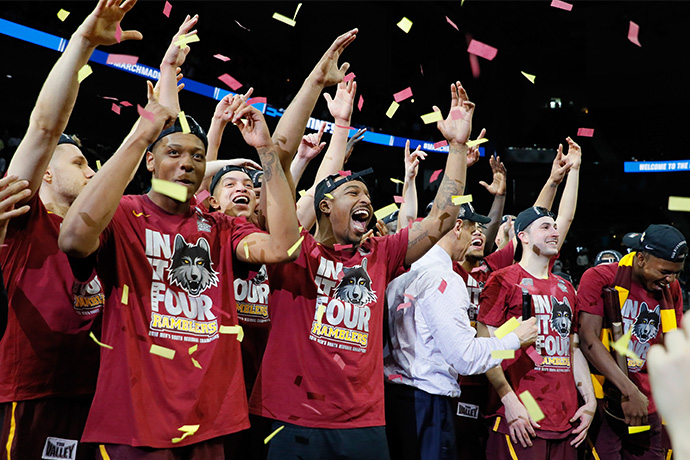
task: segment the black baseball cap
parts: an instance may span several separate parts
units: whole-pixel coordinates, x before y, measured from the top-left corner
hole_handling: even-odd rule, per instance
[[[487,224],[492,221],[489,217],[481,215],[476,213],[474,209],[470,203],[463,203],[460,207],[457,219],[468,220],[481,224]]]
[[[362,176],[374,173],[372,168],[367,168],[365,170],[351,174],[347,176],[342,176],[338,174],[333,174],[326,177],[316,185],[314,195],[314,207],[317,219],[320,217],[321,213],[319,207],[320,202],[324,199],[326,194],[331,192],[347,182],[354,180],[360,181],[366,185],[366,183],[362,178]]]
[[[594,264],[596,266],[605,263],[609,263],[618,262],[622,259],[622,254],[615,250],[608,249],[598,253],[595,259]]]
[[[393,222],[397,222],[398,217],[399,213],[399,210],[396,210],[383,218],[382,220],[384,224],[387,224]]]
[[[263,170],[255,169],[248,169],[247,172],[252,180],[255,189],[261,188],[263,175],[264,174]]]
[[[68,135],[64,133],[62,133],[58,141],[57,145],[66,144],[71,144],[81,149],[81,147],[77,141],[75,141],[73,137]]]
[[[229,172],[234,171],[239,171],[247,175],[250,179],[252,178],[247,169],[239,166],[231,165],[227,165],[222,168],[213,176],[209,189],[212,196],[216,186],[223,176]]]
[[[683,234],[675,228],[669,225],[662,225],[652,224],[642,233],[628,233],[623,238],[622,244],[636,251],[645,252],[665,260],[673,262],[684,262],[688,254],[688,248],[686,240]]]
[[[190,134],[197,136],[201,140],[206,150],[208,147],[208,141],[206,133],[200,125],[189,115],[185,115],[190,130]],[[162,131],[154,142],[148,147],[148,151],[152,151],[157,142],[164,137],[173,133],[184,131],[180,123],[179,116],[172,126]]]
[[[556,217],[554,213],[543,207],[535,206],[528,208],[517,215],[514,224],[515,235],[525,230],[528,226],[538,219],[542,217],[550,217],[555,220]]]

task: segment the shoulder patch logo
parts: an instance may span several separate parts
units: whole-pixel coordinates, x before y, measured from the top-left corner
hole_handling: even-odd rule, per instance
[[[174,247],[174,251],[171,258],[171,264],[168,270],[168,280],[170,283],[178,286],[194,297],[199,295],[208,288],[212,286],[217,286],[218,282],[217,272],[212,267],[213,264],[210,255],[210,247],[208,242],[204,237],[199,238],[194,245],[187,243],[181,235],[177,234],[175,238]]]
[[[365,257],[360,265],[356,265],[352,267],[343,267],[343,275],[335,289],[334,297],[338,299],[355,305],[362,306],[377,300],[376,292],[371,289],[371,280],[367,271],[367,265],[368,261]]]

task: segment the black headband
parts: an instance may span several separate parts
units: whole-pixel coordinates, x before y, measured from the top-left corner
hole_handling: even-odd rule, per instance
[[[338,174],[333,174],[328,176],[316,185],[314,197],[314,207],[317,218],[318,219],[321,213],[319,207],[320,202],[324,199],[326,194],[331,192],[347,182],[354,180],[360,181],[366,185],[366,183],[361,177],[367,175],[374,173],[373,168],[370,167],[362,171],[354,173],[344,177],[342,177]]]
[[[204,145],[206,150],[208,147],[208,140],[205,131],[191,116],[187,115],[185,117],[190,129],[189,133],[198,137]],[[152,151],[156,143],[165,136],[178,132],[184,132],[178,117],[172,126],[162,131],[155,141],[148,147],[148,151]]]

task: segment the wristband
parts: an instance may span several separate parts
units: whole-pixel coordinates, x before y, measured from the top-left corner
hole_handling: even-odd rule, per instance
[[[336,127],[344,129],[349,129],[347,130],[352,129],[348,126],[344,126],[336,124],[335,125]]]

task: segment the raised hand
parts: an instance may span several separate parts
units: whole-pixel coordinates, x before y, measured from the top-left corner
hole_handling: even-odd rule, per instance
[[[355,97],[357,84],[353,79],[345,83],[343,82],[339,83],[334,100],[328,93],[324,93],[324,98],[326,99],[331,116],[335,119],[337,125],[338,124],[342,123],[349,126],[351,116]]]
[[[493,175],[493,179],[491,184],[487,184],[484,180],[479,182],[488,192],[495,196],[498,195],[505,195],[506,191],[506,179],[507,171],[504,164],[500,160],[500,156],[490,156],[489,160]]]
[[[362,128],[357,131],[357,133],[351,137],[348,141],[346,145],[346,154],[344,160],[344,164],[347,162],[356,144],[362,140],[364,134],[367,130],[366,128]]]
[[[235,110],[232,119],[232,123],[236,125],[240,131],[246,143],[251,146],[257,149],[267,148],[273,144],[269,130],[264,118],[259,110],[252,106],[247,106],[246,102],[242,102]]]
[[[98,4],[94,11],[90,14],[77,30],[76,34],[81,36],[93,46],[104,45],[111,45],[118,42],[116,38],[116,33],[117,27],[128,11],[136,4],[137,0],[126,0],[122,3],[121,0],[99,0]],[[131,40],[140,40],[144,37],[139,31],[133,30],[122,30],[121,34],[120,41]]]
[[[191,49],[189,46],[181,47],[175,43],[181,38],[197,35],[197,30],[189,31],[198,23],[198,15],[191,17],[187,15],[184,21],[173,38],[165,54],[161,63],[161,67],[165,66],[178,67],[182,65]]]
[[[479,145],[475,145],[468,148],[467,157],[467,166],[468,168],[473,165],[478,161],[480,156]],[[483,128],[476,140],[484,138],[487,131]]]
[[[572,166],[570,162],[565,159],[562,148],[562,144],[559,144],[559,146],[556,157],[554,159],[549,180],[557,185],[561,183]]]
[[[163,130],[173,125],[178,115],[174,110],[159,103],[157,95],[151,82],[147,80],[147,96],[148,102],[145,108],[145,110],[153,114],[154,118],[153,122],[152,122],[144,117],[140,120],[148,125],[155,134],[155,138]]]
[[[338,68],[338,60],[341,54],[344,50],[356,37],[358,29],[353,29],[337,38],[323,56],[312,71],[310,77],[313,77],[316,83],[324,87],[331,86],[341,82],[350,65],[346,61]]]
[[[570,164],[572,170],[579,170],[581,163],[581,150],[580,146],[569,137],[567,137],[566,140],[568,144],[568,154],[564,157]],[[562,147],[560,144],[558,149],[562,151]]]
[[[229,122],[233,119],[234,112],[239,106],[241,104],[249,99],[253,92],[253,87],[250,87],[248,91],[244,94],[235,94],[233,97],[229,94],[222,98],[216,106],[213,117],[225,123]]]
[[[413,180],[416,178],[418,172],[418,168],[420,160],[426,159],[427,154],[421,150],[421,146],[418,146],[414,152],[410,153],[410,149],[409,146],[411,141],[407,140],[405,146],[405,175],[406,179]]]
[[[320,142],[327,123],[322,123],[318,132],[303,136],[297,151],[296,157],[306,162],[310,161],[320,153],[326,145],[326,142]]]
[[[451,93],[451,104],[450,111],[446,119],[437,122],[437,126],[445,138],[448,142],[462,145],[468,141],[470,135],[472,124],[472,117],[475,107],[474,103],[470,102],[466,92],[459,81],[450,85]],[[434,112],[441,112],[437,106],[433,106]]]

